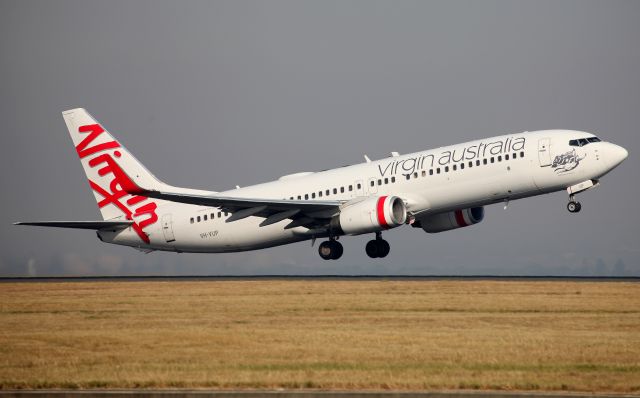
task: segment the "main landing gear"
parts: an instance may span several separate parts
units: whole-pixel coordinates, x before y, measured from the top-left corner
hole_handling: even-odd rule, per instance
[[[581,203],[576,201],[575,200],[575,195],[570,195],[569,197],[569,201],[567,205],[567,210],[571,213],[575,213],[580,212],[581,208]]]
[[[318,251],[321,258],[325,260],[337,260],[343,255],[343,246],[333,236],[329,240],[322,242],[319,246]],[[381,238],[381,232],[376,232],[376,239],[369,241],[366,246],[366,252],[369,257],[374,258],[384,258],[390,253],[390,246],[388,242]]]
[[[343,252],[343,248],[342,244],[337,241],[333,238],[330,238],[330,240],[322,242],[319,246],[319,255],[325,260],[337,260],[342,256]]]
[[[376,239],[368,242],[366,246],[366,251],[367,255],[371,258],[383,258],[387,256],[390,251],[390,247],[389,243],[385,240],[381,238],[381,233],[377,231],[376,235]]]

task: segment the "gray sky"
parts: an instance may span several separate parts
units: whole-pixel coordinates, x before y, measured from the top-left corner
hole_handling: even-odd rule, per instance
[[[58,1],[0,0],[0,38],[2,83],[0,114],[4,144],[0,164],[2,191],[0,275],[261,274],[394,274],[640,274],[640,213],[637,207],[640,135],[640,1],[329,1]],[[174,185],[220,190],[270,180],[289,173],[324,169],[362,161],[363,153],[378,159],[395,150],[404,153],[505,133],[552,128],[587,130],[629,149],[630,157],[595,189],[580,196],[583,212],[569,215],[564,192],[513,202],[505,212],[500,205],[488,207],[485,221],[477,226],[435,235],[406,227],[386,233],[392,254],[384,260],[370,260],[363,251],[368,237],[344,237],[345,253],[341,261],[323,262],[308,242],[254,252],[234,254],[141,254],[132,249],[100,243],[93,232],[15,227],[11,221],[44,219],[99,220],[99,213],[60,113],[73,107],[85,107],[114,134],[159,178]]]

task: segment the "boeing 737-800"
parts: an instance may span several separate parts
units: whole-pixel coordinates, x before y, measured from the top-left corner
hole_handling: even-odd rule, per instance
[[[270,182],[219,192],[174,187],[164,183],[155,177],[118,141],[84,109],[73,109],[62,113],[103,218],[99,221],[66,221],[20,222],[15,224],[88,229],[96,230],[100,241],[133,247],[143,251],[204,252],[216,253],[254,250],[319,238],[328,238],[319,245],[319,254],[324,260],[339,259],[344,251],[339,239],[347,235],[374,234],[375,238],[366,244],[366,254],[373,259],[387,256],[391,248],[381,236],[381,232],[407,224],[429,233],[436,233],[477,224],[484,219],[484,206],[564,190],[568,193],[567,209],[574,214],[582,208],[575,195],[598,185],[601,178],[621,163],[629,155],[623,147],[602,140],[591,133],[567,130],[548,130],[505,135],[404,155],[393,153],[391,157],[359,164],[318,172],[294,173]]]

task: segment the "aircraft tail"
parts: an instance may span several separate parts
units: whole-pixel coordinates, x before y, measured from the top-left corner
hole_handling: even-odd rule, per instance
[[[155,212],[156,206],[156,200],[141,196],[135,195],[142,187],[154,189],[166,189],[171,187],[159,180],[150,172],[96,120],[84,109],[79,108],[62,112],[64,119],[104,220],[122,219],[133,220],[138,224],[153,223],[158,220]],[[143,219],[135,221],[136,217]]]

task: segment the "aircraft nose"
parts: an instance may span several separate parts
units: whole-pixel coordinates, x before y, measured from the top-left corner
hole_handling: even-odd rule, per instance
[[[628,151],[624,148],[618,145],[612,144],[609,151],[609,161],[611,164],[612,168],[617,166],[625,160],[628,156]]]

